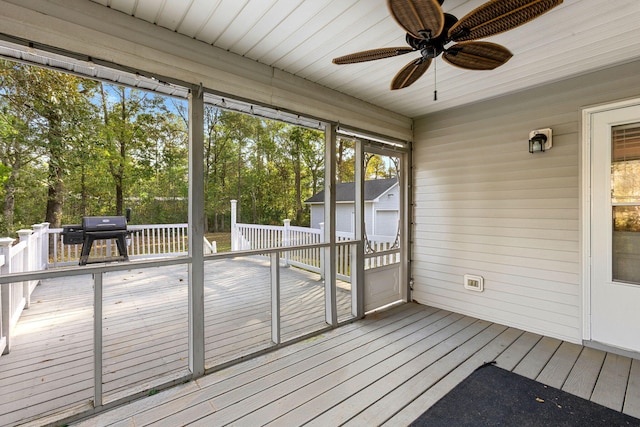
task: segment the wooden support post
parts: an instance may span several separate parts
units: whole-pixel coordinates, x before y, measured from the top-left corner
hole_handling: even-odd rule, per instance
[[[35,232],[40,237],[38,237],[39,269],[47,269],[49,261],[49,223],[45,222],[44,223],[32,225]]]
[[[270,255],[271,283],[271,333],[272,341],[276,344],[280,344],[281,340],[280,321],[280,281],[279,258],[279,254],[275,252]]]
[[[336,181],[335,171],[336,167],[336,146],[337,136],[335,123],[326,126],[325,135],[325,168],[324,233],[324,241],[330,243],[329,247],[324,248],[324,266],[320,267],[324,269],[325,295],[325,317],[326,323],[333,326],[337,326],[336,280],[336,225],[335,221],[336,203],[336,193],[335,189]]]
[[[102,363],[103,351],[103,327],[102,323],[103,315],[103,277],[102,273],[97,273],[93,275],[94,287],[94,407],[99,407],[103,405],[102,394],[102,387],[103,367]]]
[[[237,200],[231,200],[231,251],[236,251],[240,249],[238,241],[237,220]]]
[[[362,141],[356,139],[355,148],[355,216],[354,239],[359,241],[357,247],[351,249],[351,270],[352,312],[353,316],[359,318],[364,316],[364,247],[364,232],[365,228],[364,213],[365,200],[364,189],[365,172],[364,163],[364,150]]]
[[[325,261],[325,252],[324,248],[320,248],[320,265],[319,263],[320,270],[320,275],[322,280],[324,280],[325,276],[325,271],[324,267]],[[319,239],[320,243],[323,243],[325,238],[324,226],[324,222],[320,222],[322,223],[319,223],[320,231]]]
[[[9,354],[11,347],[11,333],[10,329],[11,325],[11,317],[12,311],[11,307],[12,301],[12,290],[13,284],[0,284],[0,298],[1,310],[0,327],[0,339],[4,338],[5,342],[5,346],[3,354]],[[12,272],[11,265],[11,248],[15,240],[16,239],[5,237],[7,238],[0,238],[0,257],[4,257],[4,265],[0,266],[0,273],[4,275]]]
[[[189,93],[189,152],[188,156],[189,170],[189,204],[188,215],[189,219],[188,238],[189,254],[192,260],[189,269],[188,297],[189,303],[189,368],[194,378],[204,375],[204,355],[205,351],[204,338],[204,255],[203,246],[205,217],[204,211],[204,94],[201,86],[193,86]]]
[[[28,244],[30,237],[33,233],[33,231],[29,229],[22,229],[17,231],[19,238],[19,242],[26,242],[26,247],[23,254],[23,262],[22,271],[26,272],[31,270],[31,264],[36,265],[31,260],[36,256],[35,251],[36,248]],[[30,305],[30,281],[24,281],[22,285],[23,298],[25,299],[25,309],[28,309]]]
[[[401,226],[400,233],[400,253],[396,256],[400,256],[400,266],[401,272],[400,276],[401,290],[401,297],[406,302],[412,301],[411,276],[411,258],[412,208],[412,160],[411,156],[412,150],[408,149],[406,153],[401,156],[400,163],[399,183],[400,199],[400,222]]]
[[[284,229],[283,230],[283,246],[287,247],[291,245],[291,237],[290,232],[291,234],[290,226],[291,220],[286,218],[283,222]],[[283,251],[285,268],[290,266],[289,262],[290,252],[287,250]]]

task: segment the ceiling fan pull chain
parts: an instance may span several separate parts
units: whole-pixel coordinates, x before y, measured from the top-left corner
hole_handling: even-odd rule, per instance
[[[437,101],[437,61],[433,61],[434,69],[434,101]]]

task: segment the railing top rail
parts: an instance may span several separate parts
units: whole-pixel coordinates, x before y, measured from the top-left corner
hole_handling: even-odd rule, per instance
[[[230,252],[225,252],[208,255],[205,255],[205,260],[224,259],[234,258],[246,256],[261,255],[283,252],[304,250],[307,249],[322,248],[330,246],[330,243],[316,243],[312,244],[302,245],[282,246],[262,249],[241,250]],[[336,242],[336,246],[346,246],[360,243],[360,240],[346,240],[344,241]]]
[[[128,228],[132,230],[149,229],[173,228],[187,228],[189,223],[178,223],[176,224],[142,224],[128,225]],[[47,228],[48,233],[60,233],[64,230],[61,228]]]
[[[312,228],[296,226],[291,226],[288,228],[292,231],[294,231],[305,232],[311,234],[321,234],[322,230],[318,228]]]
[[[187,228],[189,224],[185,223],[180,223],[182,224],[146,224],[132,225],[128,225],[128,228],[132,230],[140,229],[161,228]]]
[[[12,246],[10,246],[9,251],[10,257],[12,257],[16,254],[24,250],[25,250],[28,245],[28,241],[24,240],[22,241],[17,243]]]
[[[85,275],[129,270],[134,269],[142,269],[184,264],[190,263],[193,259],[189,256],[179,256],[181,257],[165,258],[158,260],[135,260],[124,263],[110,264],[105,264],[86,266],[62,267],[62,268],[20,273],[12,273],[0,276],[0,285],[24,281],[39,280],[58,277],[63,277]]]
[[[383,251],[368,253],[364,254],[364,258],[367,259],[371,258],[375,258],[383,256],[399,254],[401,249],[397,248],[396,249],[392,249]]]
[[[246,228],[261,229],[280,230],[284,229],[284,226],[272,225],[251,224],[240,223],[236,223],[236,226],[240,228]]]
[[[150,268],[174,265],[186,264],[192,261],[191,256],[182,256],[173,258],[166,258],[159,260],[150,260],[130,261],[126,263],[110,264],[106,264],[91,266],[85,266],[65,267],[57,269],[33,272],[19,273],[12,273],[0,276],[0,285],[24,281],[39,280],[49,278],[75,276],[137,269]],[[306,249],[329,247],[331,243],[318,243],[314,244],[290,246],[283,246],[275,248],[237,251],[205,255],[205,260],[225,259],[256,255],[261,255],[281,252],[283,251],[294,251]],[[358,240],[344,240],[346,241],[337,242],[335,246],[345,246],[362,243]]]

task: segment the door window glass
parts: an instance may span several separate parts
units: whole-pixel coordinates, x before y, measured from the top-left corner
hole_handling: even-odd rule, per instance
[[[640,284],[640,123],[612,127],[611,188],[612,218],[612,276],[613,281]]]

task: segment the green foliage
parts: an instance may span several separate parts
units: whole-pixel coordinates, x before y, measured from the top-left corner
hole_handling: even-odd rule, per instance
[[[0,229],[3,234],[47,220],[54,226],[79,222],[83,215],[122,215],[127,207],[133,209],[133,224],[182,223],[188,220],[188,118],[186,102],[138,90],[89,80],[45,69],[0,60],[0,196],[4,203]],[[324,133],[240,113],[224,111],[206,104],[204,123],[205,210],[208,230],[222,237],[230,228],[230,199],[238,200],[239,221],[264,224],[281,224],[287,217],[296,225],[308,225],[310,214],[303,201],[324,188]],[[339,182],[354,180],[354,143],[347,139],[339,139],[337,173]],[[367,170],[368,177],[383,177],[390,173],[383,164],[372,160]]]

